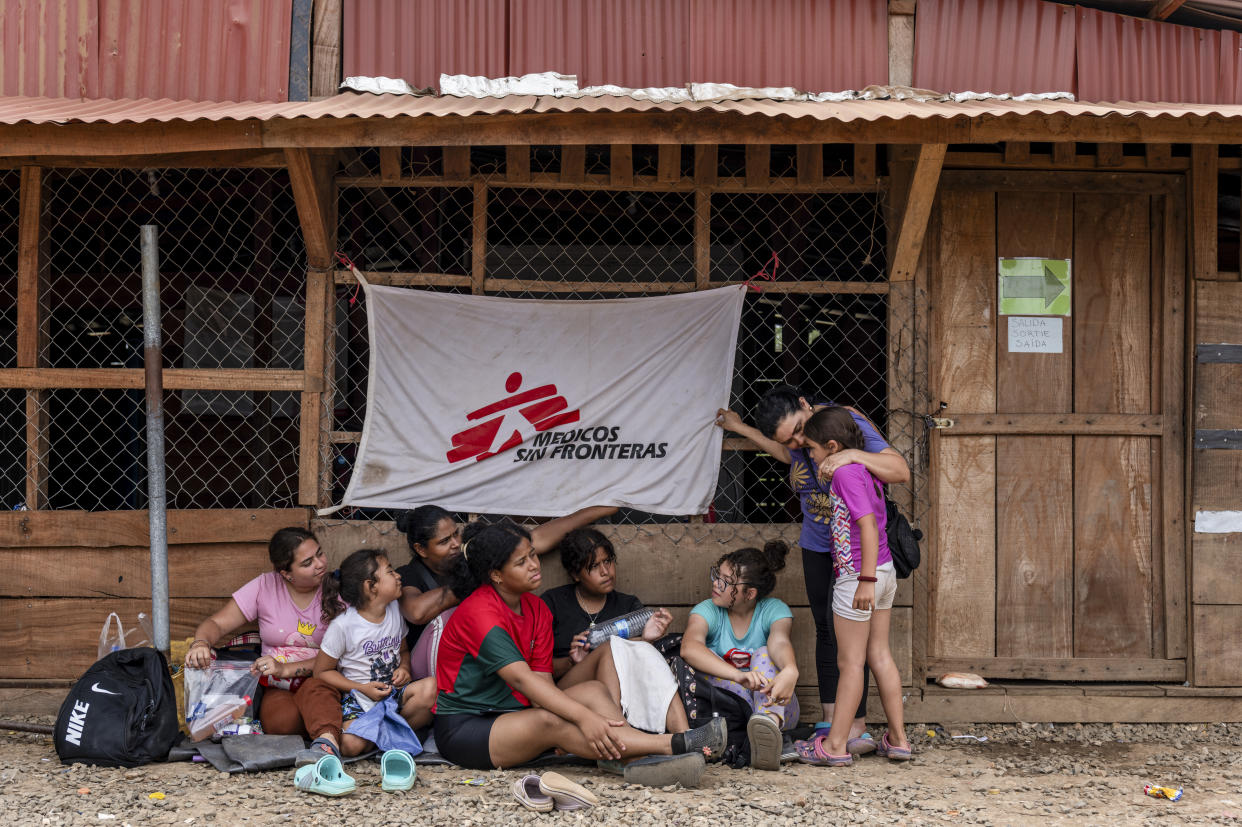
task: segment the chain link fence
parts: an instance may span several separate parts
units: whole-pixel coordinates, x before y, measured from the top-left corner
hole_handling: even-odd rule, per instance
[[[742,193],[736,185],[692,189],[694,149],[682,147],[678,183],[657,184],[658,148],[634,146],[634,188],[608,188],[609,148],[587,147],[582,186],[557,185],[563,159],[560,147],[530,147],[530,184],[508,184],[506,147],[472,148],[468,183],[383,187],[378,150],[343,150],[339,167],[338,246],[378,280],[434,291],[471,292],[478,180],[486,187],[486,293],[500,296],[569,300],[651,295],[695,289],[702,265],[704,219],[710,284],[739,283],[764,270],[784,286],[748,293],[739,337],[731,405],[749,421],[761,393],[782,381],[864,411],[907,455],[916,474],[905,500],[921,503],[923,432],[917,417],[889,417],[891,383],[917,383],[889,369],[894,349],[914,347],[914,313],[890,313],[885,257],[888,240],[884,189],[814,192],[798,185],[795,147],[771,147],[769,190]],[[302,368],[306,258],[286,171],[257,169],[50,169],[44,170],[43,329],[36,367],[141,369],[143,362],[139,226],[151,222],[160,228],[162,327],[165,367],[189,369]],[[65,387],[44,391],[0,390],[0,470],[5,508],[126,509],[146,506],[145,412],[142,390]],[[164,393],[169,508],[291,508],[298,503],[299,398],[295,391],[173,390]],[[726,439],[719,487],[709,514],[675,518],[625,511],[610,520],[638,531],[683,536],[679,524],[702,521],[728,524],[738,540],[749,541],[777,526],[794,541],[799,510],[787,483],[787,466],[735,439]],[[368,355],[366,312],[360,290],[344,280],[337,287],[332,421],[324,424],[330,500],[339,503],[349,479],[365,414]],[[0,366],[16,367],[19,172],[3,170],[0,191],[0,308]],[[440,148],[403,148],[399,171],[406,180],[446,174]],[[716,164],[721,185],[744,176],[745,147],[721,146]],[[823,168],[831,177],[851,174],[851,147],[824,147]],[[389,513],[348,508],[330,520],[390,520]],[[917,359],[894,359],[913,373]]]
[[[889,418],[890,382],[915,382],[915,376],[895,377],[889,368],[890,347],[914,347],[914,312],[891,315],[908,328],[892,339],[886,269],[887,227],[884,190],[808,192],[798,186],[795,147],[772,147],[770,192],[708,191],[708,251],[710,284],[739,283],[765,270],[786,287],[749,293],[741,322],[731,406],[749,421],[760,396],[775,384],[790,382],[811,395],[856,406],[906,450],[915,475],[904,498],[909,503],[924,483],[914,452],[923,450],[922,423],[915,417]],[[471,152],[469,173],[486,182],[486,294],[509,297],[571,300],[653,295],[696,288],[696,191],[685,185],[640,184],[641,188],[608,188],[609,148],[587,146],[584,175],[594,186],[553,185],[562,168],[559,147],[530,148],[531,184],[508,183],[504,147],[475,147]],[[475,222],[473,185],[382,186],[378,153],[363,151],[346,158],[341,167],[338,245],[376,280],[418,289],[470,293]],[[677,518],[627,511],[610,519],[634,532],[661,532],[675,540],[686,534],[679,524],[702,521],[729,524],[721,540],[747,542],[772,533],[774,523],[791,542],[797,538],[798,504],[788,487],[787,466],[735,439],[726,441],[719,486],[709,514]],[[348,284],[338,287],[338,345],[332,433],[333,502],[340,502],[352,470],[365,411],[367,354],[366,317],[360,291]],[[400,161],[403,176],[442,174],[438,148],[406,148]],[[718,154],[719,180],[739,180],[744,173],[745,147],[721,147]],[[633,175],[654,179],[658,166],[656,146],[632,148]],[[851,173],[851,147],[826,147],[823,167],[831,176]],[[391,512],[347,508],[323,523],[330,525],[345,520],[389,521]],[[680,171],[684,181],[693,176],[693,147],[683,147]],[[913,371],[913,357],[899,360]],[[912,431],[896,435],[890,426]]]
[[[143,367],[140,225],[151,223],[159,228],[163,359],[166,369],[302,368],[306,257],[286,171],[257,169],[45,169],[43,177],[43,241],[41,247],[42,333],[35,367],[74,369],[139,369]],[[20,416],[5,416],[5,435],[3,464],[6,507],[102,510],[146,507],[145,403],[143,390],[65,387],[42,391],[5,391]],[[167,390],[163,396],[169,507],[179,509],[292,507],[297,503],[298,394],[246,390]],[[6,347],[16,340],[13,312],[4,317]],[[17,200],[18,187],[5,188],[5,199]],[[13,353],[5,351],[6,365],[14,365]],[[0,203],[8,218],[9,200]]]

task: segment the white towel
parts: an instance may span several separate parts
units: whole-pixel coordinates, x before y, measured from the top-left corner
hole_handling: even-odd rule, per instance
[[[632,641],[617,637],[610,637],[612,655],[620,681],[622,711],[630,725],[638,729],[659,734],[664,733],[668,708],[677,689],[677,682],[662,655],[650,644],[643,641]]]

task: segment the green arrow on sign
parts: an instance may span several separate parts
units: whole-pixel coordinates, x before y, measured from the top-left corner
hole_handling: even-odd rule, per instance
[[[1008,299],[1029,298],[1042,298],[1046,309],[1065,291],[1065,284],[1045,265],[1043,276],[1003,276],[1003,296]]]

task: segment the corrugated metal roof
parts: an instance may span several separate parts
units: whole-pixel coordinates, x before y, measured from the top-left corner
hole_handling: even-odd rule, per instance
[[[968,90],[1015,94],[1061,91],[1076,92],[1074,71],[1076,30],[1073,7],[1035,0],[922,0],[918,1],[912,85],[920,88],[962,91]]]
[[[1077,31],[1078,91],[1080,98],[1088,100],[1168,100],[1220,102],[1220,32],[1158,22],[1079,7]]]
[[[5,95],[92,97],[98,95],[98,0],[36,0],[32,2],[0,2],[0,42],[4,46],[0,57],[0,90]]]
[[[816,0],[770,0],[761,4],[748,0],[691,0],[689,31],[689,75],[676,81],[673,86],[688,82],[723,82],[741,86],[770,87],[791,86],[803,89],[826,90],[860,89],[870,84],[888,84],[888,29],[886,0],[855,0],[827,3]]]
[[[577,75],[584,85],[611,84],[633,88],[677,86],[686,82],[690,73],[690,0],[510,0],[507,76],[549,71]]]
[[[343,75],[384,76],[404,79],[416,88],[437,87],[441,73],[500,77],[509,74],[506,61],[508,0],[353,0],[344,4],[342,40]]]
[[[289,49],[293,0],[99,0],[100,70],[99,96],[110,98],[162,98],[241,101],[282,101],[288,99]]]
[[[1145,117],[1171,119],[1194,117],[1242,118],[1242,106],[1183,103],[1161,104],[1135,103],[1102,104],[1067,101],[1025,101],[1007,100],[945,101],[851,100],[839,102],[782,101],[762,99],[708,101],[679,103],[639,100],[626,96],[563,98],[536,96],[512,96],[504,98],[481,98],[390,96],[347,93],[319,101],[274,103],[240,103],[157,100],[85,100],[16,97],[0,98],[0,125],[92,123],[97,124],[213,121],[425,117],[588,112],[710,111],[762,117],[810,118],[844,122],[915,118],[972,118],[1035,115]]]

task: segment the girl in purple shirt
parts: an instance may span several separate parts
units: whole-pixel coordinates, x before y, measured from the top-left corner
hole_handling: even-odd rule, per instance
[[[813,751],[799,756],[804,762],[845,767],[854,761],[847,748],[851,711],[862,695],[864,664],[873,672],[889,727],[875,752],[892,760],[908,760],[912,754],[904,732],[901,679],[889,647],[890,614],[896,590],[896,576],[885,538],[886,509],[879,483],[863,465],[852,464],[836,469],[826,494],[821,494],[825,522],[831,534],[831,550],[835,572],[832,608],[840,671],[833,722],[826,739],[816,742]],[[813,414],[805,423],[804,433],[810,458],[817,467],[838,452],[862,447],[863,434],[847,409],[827,408]]]

